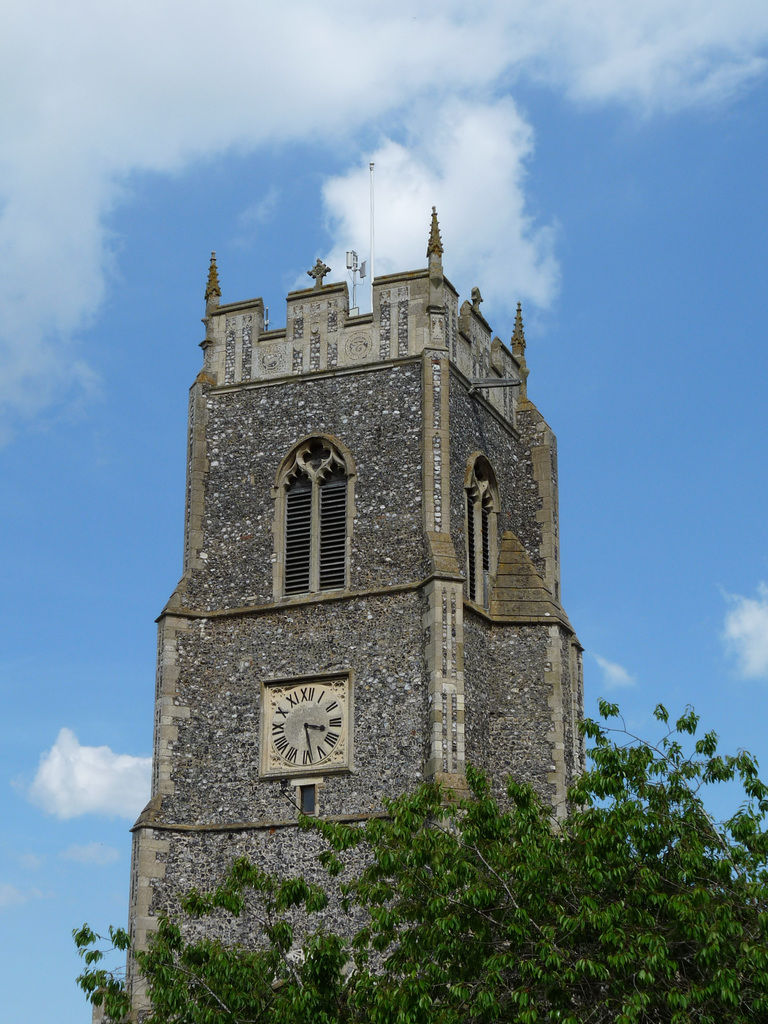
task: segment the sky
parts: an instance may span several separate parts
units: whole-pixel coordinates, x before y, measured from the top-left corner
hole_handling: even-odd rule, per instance
[[[216,249],[224,302],[263,296],[273,327],[285,323],[284,293],[300,286],[319,255],[342,281],[347,248],[368,259],[368,162],[376,163],[376,274],[423,267],[431,206],[439,210],[446,273],[465,299],[478,284],[493,331],[508,340],[519,299],[526,323],[529,393],[559,437],[563,601],[585,650],[586,709],[594,716],[600,695],[619,702],[631,732],[655,737],[652,710],[661,700],[675,715],[692,703],[729,753],[746,747],[768,768],[768,548],[766,544],[768,323],[768,9],[762,0],[493,0],[471,7],[449,0],[377,5],[295,0],[290,7],[260,2],[33,0],[7,9],[0,43],[0,499],[0,681],[6,709],[0,728],[0,985],[9,1020],[79,1024],[91,1015],[74,982],[79,965],[69,933],[86,920],[97,930],[127,922],[130,827],[148,796],[156,639],[154,622],[181,574],[187,391],[201,365],[203,294],[210,251]],[[715,814],[731,814],[740,798],[733,788],[712,800]]]

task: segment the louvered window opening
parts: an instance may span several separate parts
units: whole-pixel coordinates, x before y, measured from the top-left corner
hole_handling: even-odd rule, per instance
[[[490,509],[484,505],[481,509],[481,540],[483,571],[482,582],[482,591],[478,598],[486,606],[488,605],[489,595],[490,553]]]
[[[487,574],[490,570],[490,517],[489,510],[485,505],[482,509],[482,551],[483,571]]]
[[[491,506],[484,503],[478,508],[478,501],[468,492],[466,496],[467,512],[467,590],[469,599],[478,603],[487,604],[489,579],[491,567]],[[478,526],[479,528],[479,552],[476,544]],[[478,556],[482,562],[478,566]]]
[[[346,516],[347,480],[341,472],[336,472],[320,485],[319,590],[344,588],[346,581]]]
[[[474,503],[468,493],[467,498],[467,540],[468,562],[468,595],[471,601],[476,599],[476,578],[475,555],[475,535],[474,512]]]
[[[310,588],[311,564],[311,534],[312,484],[306,476],[300,476],[293,483],[287,493],[286,506],[285,584],[285,592],[288,594],[308,592]]]
[[[485,607],[489,607],[493,565],[496,555],[496,514],[497,490],[494,471],[484,456],[479,456],[470,467],[465,487],[466,513],[467,567],[467,599]]]
[[[335,468],[329,476],[322,480],[316,477],[314,483],[304,474],[299,475],[289,486],[286,495],[284,593],[288,595],[345,588],[347,580],[347,478],[341,468]]]

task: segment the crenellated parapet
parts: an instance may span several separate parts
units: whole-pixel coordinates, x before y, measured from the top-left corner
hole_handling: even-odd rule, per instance
[[[206,337],[201,344],[205,352],[204,371],[220,388],[338,372],[420,356],[427,348],[446,350],[450,362],[469,385],[478,380],[519,380],[521,362],[491,329],[480,310],[479,289],[473,289],[473,298],[459,305],[459,294],[442,271],[442,248],[435,214],[425,269],[377,277],[373,283],[373,312],[351,315],[347,283],[324,283],[320,275],[313,287],[288,293],[284,327],[267,328],[262,297],[221,305],[217,267],[213,256],[206,295]],[[479,387],[479,394],[511,424],[515,423],[519,388],[513,387]]]

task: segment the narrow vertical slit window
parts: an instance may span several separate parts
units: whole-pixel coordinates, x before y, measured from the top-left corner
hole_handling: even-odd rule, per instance
[[[484,573],[488,573],[490,569],[490,509],[484,505],[481,510],[482,530],[482,553],[483,569]]]
[[[467,494],[467,553],[468,569],[467,573],[468,593],[470,600],[476,600],[476,581],[475,538],[475,514],[474,501],[469,491]]]
[[[488,607],[490,592],[490,521],[491,511],[487,503],[488,497],[486,494],[481,509],[481,541],[483,573],[483,585],[481,597],[483,605]]]

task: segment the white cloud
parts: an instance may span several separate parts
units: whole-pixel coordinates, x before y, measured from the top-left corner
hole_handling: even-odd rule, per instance
[[[731,605],[725,619],[724,638],[729,649],[737,660],[740,674],[745,678],[768,678],[768,585],[761,583],[758,588],[758,598],[753,598],[737,595],[726,595]]]
[[[27,870],[38,870],[45,863],[45,857],[29,852],[17,856],[17,860],[21,867]]]
[[[20,890],[14,886],[3,882],[0,886],[0,907],[16,905],[25,902],[26,898],[25,894]]]
[[[721,100],[765,73],[768,8],[755,0],[646,0],[640,5],[609,0],[492,0],[470,10],[457,0],[426,0],[417,6],[398,0],[377,7],[334,0],[295,0],[290,6],[241,0],[226,3],[137,0],[130,4],[93,4],[84,0],[30,0],[5,11],[0,42],[0,325],[0,407],[6,410],[5,424],[36,413],[64,395],[97,386],[73,339],[99,308],[109,281],[112,242],[104,217],[128,196],[124,184],[134,172],[177,173],[198,158],[288,141],[354,144],[364,127],[381,130],[393,141],[382,143],[379,161],[404,176],[399,185],[419,193],[431,179],[441,184],[447,225],[460,245],[479,251],[487,220],[471,221],[470,210],[488,185],[500,196],[504,175],[469,159],[469,144],[432,162],[418,142],[404,148],[395,128],[403,111],[432,104],[444,121],[428,130],[437,138],[451,138],[445,111],[474,108],[474,131],[482,153],[510,153],[518,175],[525,152],[525,124],[500,98],[521,75],[531,76],[580,101],[630,103],[651,111]],[[498,218],[517,227],[530,252],[546,262],[547,240],[524,222],[523,183],[513,173],[508,206],[502,194]],[[552,279],[538,264],[527,286],[545,302]],[[452,216],[459,180],[468,188],[463,220]],[[497,139],[482,136],[483,128],[500,133]]]
[[[53,747],[42,755],[37,773],[28,791],[31,801],[46,811],[64,819],[91,812],[130,818],[135,818],[149,799],[150,789],[151,759],[115,753],[107,746],[94,747],[82,746],[73,732],[66,728],[62,728]]]
[[[623,666],[595,654],[594,657],[603,673],[603,682],[606,687],[610,689],[623,688],[634,686],[636,681]]]
[[[103,866],[118,860],[120,856],[119,852],[116,848],[95,842],[83,845],[75,844],[60,852],[58,856],[62,859],[74,861],[78,863]]]
[[[10,884],[4,883],[0,883],[0,908],[13,906],[22,904],[33,898],[41,898],[43,894],[38,889],[21,890]]]
[[[280,195],[280,189],[273,185],[259,201],[248,206],[239,216],[240,223],[245,227],[260,225],[269,221],[274,214]]]
[[[409,123],[409,145],[387,140],[369,157],[375,164],[376,241],[376,275],[425,266],[431,206],[437,207],[445,251],[444,264],[448,276],[466,299],[472,286],[480,283],[486,301],[512,309],[518,299],[529,299],[541,306],[548,305],[557,290],[558,268],[553,253],[553,230],[535,224],[525,208],[525,161],[532,151],[532,131],[508,97],[492,102],[467,102],[451,99],[437,109],[421,110]],[[335,271],[345,267],[345,249],[356,247],[362,256],[369,249],[369,167],[368,158],[345,174],[328,180],[322,190],[335,246],[324,258]]]
[[[530,72],[548,83],[561,86],[571,98],[595,102],[621,102],[639,106],[649,113],[655,109],[670,110],[727,99],[766,72],[766,42],[768,38],[768,12],[760,0],[742,0],[726,4],[716,0],[645,0],[640,4],[622,4],[607,0],[549,0],[526,6],[520,15],[521,29],[531,38]]]

